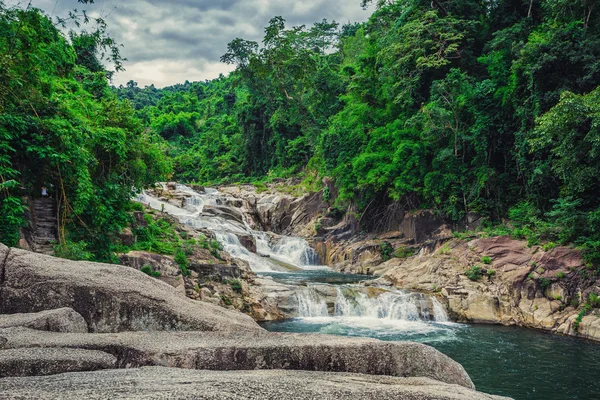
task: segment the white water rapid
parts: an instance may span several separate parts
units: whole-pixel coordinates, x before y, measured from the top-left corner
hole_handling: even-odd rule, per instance
[[[425,294],[397,291],[386,291],[370,296],[361,287],[343,286],[335,288],[335,297],[333,303],[333,312],[331,316],[327,303],[326,297],[317,290],[318,286],[310,286],[297,293],[298,305],[298,317],[303,318],[321,318],[325,317],[382,319],[391,320],[448,322],[449,318],[443,307],[436,298]]]
[[[180,222],[200,230],[206,230],[212,232],[225,251],[237,258],[247,261],[254,272],[268,272],[326,268],[318,265],[318,257],[315,252],[304,239],[291,237],[281,237],[253,230],[249,226],[241,209],[241,200],[220,192],[214,189],[206,188],[204,193],[199,193],[184,185],[178,185],[175,192],[186,199],[179,205],[175,205],[146,193],[141,194],[136,200],[157,210],[161,210],[177,218]],[[240,236],[252,237],[256,244],[258,254],[252,252],[242,245]]]

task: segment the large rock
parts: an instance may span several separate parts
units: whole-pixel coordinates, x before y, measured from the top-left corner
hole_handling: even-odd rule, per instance
[[[17,328],[0,330],[0,338],[8,339],[3,348],[10,349],[23,349],[33,347],[58,348],[78,348],[101,351],[113,354],[118,360],[116,364],[120,367],[162,366],[192,369],[231,370],[282,369],[357,373],[409,377],[425,377],[473,389],[473,384],[462,366],[433,348],[425,345],[407,342],[382,342],[378,340],[319,335],[286,334],[262,332],[251,334],[204,332],[127,332],[116,334],[61,334]]]
[[[68,372],[81,371],[92,371],[102,369],[111,369],[116,367],[116,358],[109,354],[99,351],[63,348],[28,348],[26,349],[16,349],[0,350],[0,378],[9,377],[50,375]],[[0,394],[4,391],[0,389]]]
[[[0,314],[0,328],[19,327],[23,327],[37,330],[41,330],[57,332],[84,333],[88,332],[87,324],[82,316],[70,308],[63,308],[59,309],[44,311],[38,313],[16,314]]]
[[[590,275],[579,251],[571,248],[561,247],[545,251],[540,246],[528,247],[526,242],[504,237],[474,239],[468,242],[454,239],[423,250],[416,256],[406,259],[393,259],[381,265],[386,271],[383,279],[402,289],[437,293],[455,319],[461,321],[523,326],[563,334],[577,336],[600,341],[600,318],[590,315],[583,320],[576,333],[574,323],[581,310],[580,299],[585,300],[600,287],[600,279]],[[464,274],[474,266],[482,267],[482,276],[473,282]]]
[[[7,314],[37,312],[45,310],[68,307],[82,314],[91,332],[116,332],[130,330],[190,330],[213,331],[263,331],[250,317],[238,312],[181,297],[174,288],[131,268],[120,266],[87,262],[75,262],[0,246],[0,260],[4,260],[0,266],[0,313]]]
[[[119,258],[122,264],[139,270],[146,266],[150,266],[152,270],[160,272],[159,280],[166,283],[175,288],[180,295],[185,296],[186,294],[185,283],[181,273],[180,266],[174,261],[172,257],[141,251],[132,251],[128,253],[120,255]]]
[[[424,378],[408,378],[313,372],[293,372],[277,370],[267,371],[237,371],[233,372],[184,370],[158,367],[147,367],[139,369],[119,370],[64,374],[47,377],[0,379],[0,391],[5,399],[21,399],[25,398],[74,400],[85,399],[194,399],[217,400],[255,400],[259,399],[300,400],[326,399],[347,400],[498,400],[507,398],[480,393],[457,385],[450,385]]]

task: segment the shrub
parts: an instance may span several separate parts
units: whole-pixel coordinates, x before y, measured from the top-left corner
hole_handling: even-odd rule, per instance
[[[186,276],[190,276],[191,272],[188,268],[188,260],[186,256],[186,255],[182,249],[177,249],[177,250],[174,257],[174,261],[179,265],[183,275]]]
[[[385,242],[381,244],[380,249],[380,253],[383,260],[383,261],[387,261],[390,260],[393,252],[393,248],[389,243]]]
[[[592,308],[600,308],[600,296],[594,293],[591,293],[588,298],[588,302]]]
[[[484,264],[488,265],[492,264],[492,258],[488,256],[484,256],[483,258],[482,256],[481,262]]]
[[[329,202],[331,195],[329,187],[326,186],[323,190],[323,201],[325,202]]]
[[[591,310],[591,306],[589,304],[585,304],[573,324],[573,331],[578,332],[581,323],[586,314]]]
[[[56,257],[68,259],[78,261],[90,261],[94,259],[93,254],[87,250],[87,245],[84,241],[78,242],[73,242],[68,240],[63,243],[54,246],[54,254]]]
[[[475,266],[471,266],[465,273],[466,276],[472,281],[477,281],[481,279],[483,275],[481,266],[476,265]]]
[[[487,270],[487,275],[490,277],[492,277],[496,275],[496,271],[492,269],[488,269],[490,270]]]
[[[441,255],[447,255],[451,253],[451,251],[450,247],[446,244],[445,243],[438,251],[438,253]]]
[[[141,268],[141,272],[145,273],[147,275],[157,278],[161,276],[161,273],[162,272],[153,270],[153,268],[149,265],[145,265]]]
[[[561,271],[557,273],[556,276],[557,279],[564,279],[566,276],[565,272]]]
[[[542,244],[542,249],[546,252],[548,252],[557,247],[557,244],[553,242],[549,242],[543,245]]]
[[[552,282],[550,279],[542,277],[541,276],[538,280],[539,283],[542,290],[544,290],[550,286]]]
[[[240,293],[242,293],[242,289],[243,289],[241,281],[238,279],[233,279],[229,281],[230,288],[231,287],[235,292]]]
[[[400,246],[393,252],[393,256],[397,258],[406,258],[410,257],[414,254],[414,250],[409,248],[405,246]]]

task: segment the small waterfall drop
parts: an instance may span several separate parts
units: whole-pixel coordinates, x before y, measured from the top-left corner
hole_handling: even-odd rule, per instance
[[[300,318],[328,317],[342,319],[354,319],[358,318],[397,321],[447,322],[449,320],[446,312],[438,300],[425,294],[395,291],[389,291],[371,296],[358,288],[345,286],[335,288],[335,298],[333,315],[329,314],[328,307],[325,300],[313,286],[297,292],[298,306],[298,314]]]
[[[328,307],[324,299],[320,297],[314,288],[309,287],[297,292],[298,308],[298,315],[304,318],[316,318],[329,317]]]

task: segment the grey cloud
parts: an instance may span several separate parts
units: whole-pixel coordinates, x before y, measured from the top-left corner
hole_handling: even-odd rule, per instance
[[[158,87],[187,80],[200,80],[216,78],[219,73],[227,73],[231,67],[219,63],[219,58],[226,50],[227,44],[236,37],[258,41],[262,39],[264,28],[272,17],[282,15],[290,26],[304,25],[309,26],[325,18],[343,23],[365,20],[369,14],[361,9],[359,0],[315,0],[309,1],[287,0],[174,0],[170,1],[152,0],[96,0],[94,5],[81,5],[75,0],[33,0],[33,5],[43,10],[48,14],[65,15],[73,8],[86,9],[96,15],[102,15],[107,21],[111,35],[124,46],[122,53],[129,61],[125,64],[127,71],[117,74],[115,84],[122,84],[132,79],[144,84],[154,83]],[[27,3],[23,0],[8,0],[7,3]]]

